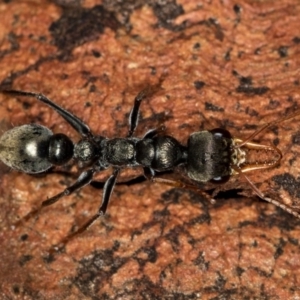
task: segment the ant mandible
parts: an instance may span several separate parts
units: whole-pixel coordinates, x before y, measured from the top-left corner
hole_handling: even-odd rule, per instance
[[[81,136],[81,140],[74,144],[69,137],[63,134],[54,134],[47,127],[36,124],[28,124],[13,128],[5,132],[0,139],[0,159],[8,166],[19,171],[31,174],[44,172],[53,166],[64,165],[73,158],[80,164],[90,165],[87,169],[80,173],[76,182],[60,193],[42,202],[41,207],[32,211],[18,222],[27,220],[38,213],[42,208],[53,204],[63,197],[73,193],[91,182],[95,174],[113,166],[113,173],[106,181],[104,185],[101,205],[97,213],[76,231],[70,234],[60,242],[64,245],[76,235],[84,231],[101,216],[106,213],[107,207],[121,168],[143,166],[145,177],[153,181],[167,184],[177,187],[192,189],[198,192],[210,201],[215,202],[206,193],[195,185],[157,177],[157,173],[175,169],[180,166],[192,181],[204,183],[210,182],[217,183],[224,183],[233,175],[240,175],[246,179],[254,191],[260,198],[277,206],[300,219],[300,214],[288,206],[273,199],[264,196],[245,174],[250,171],[275,167],[280,163],[282,155],[279,149],[272,145],[262,145],[251,141],[258,135],[271,126],[299,115],[299,112],[266,124],[244,140],[232,137],[230,133],[226,130],[218,128],[210,131],[201,131],[195,132],[190,135],[186,146],[180,144],[174,137],[163,134],[164,126],[148,131],[142,138],[134,137],[134,133],[138,124],[140,104],[151,92],[151,88],[142,91],[135,97],[134,104],[129,116],[129,128],[127,137],[109,139],[100,135],[94,135],[85,123],[75,115],[58,105],[42,94],[17,90],[5,90],[0,92],[8,95],[32,97],[48,105],[64,118]],[[269,152],[271,158],[267,161],[258,162],[254,164],[247,161],[247,155],[250,150]]]

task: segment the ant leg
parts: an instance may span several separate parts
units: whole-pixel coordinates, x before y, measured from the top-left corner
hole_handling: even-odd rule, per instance
[[[127,137],[132,137],[134,133],[138,123],[139,115],[139,111],[142,100],[146,98],[148,96],[150,88],[142,90],[134,99],[134,104],[129,116],[129,129]]]
[[[260,197],[261,199],[266,201],[278,207],[292,215],[298,218],[299,220],[300,218],[300,214],[294,210],[290,207],[276,200],[272,199],[268,197]]]
[[[157,84],[153,85],[154,86],[149,86],[141,91],[135,98],[134,100],[134,104],[129,116],[129,129],[127,137],[132,137],[138,124],[139,115],[139,111],[142,100],[143,100],[147,97],[152,96],[157,89],[160,88],[167,75],[167,73],[163,73],[165,74],[162,74]]]
[[[245,179],[249,184],[255,193],[259,198],[276,206],[287,212],[292,215],[300,219],[300,213],[299,213],[295,211],[290,207],[276,200],[264,196],[264,195],[253,183],[242,171],[242,170],[238,168],[234,168],[235,171]]]
[[[75,183],[72,185],[66,188],[65,190],[58,194],[42,202],[41,206],[38,208],[30,212],[24,217],[14,224],[17,226],[35,216],[45,207],[53,204],[65,196],[68,196],[81,188],[86,185],[90,183],[92,179],[95,172],[95,170],[93,169],[89,169],[89,170],[82,172]]]
[[[64,118],[76,131],[84,137],[92,137],[92,134],[88,126],[80,119],[76,116],[60,106],[51,101],[51,100],[42,94],[38,93],[21,91],[17,90],[5,90],[0,92],[11,95],[21,96],[32,97],[48,105]]]
[[[153,180],[156,175],[156,173],[154,169],[147,167],[145,167],[143,168],[144,172],[144,176],[147,180],[152,181],[153,181]]]
[[[166,129],[165,125],[160,125],[158,128],[149,130],[144,136],[143,139],[149,138],[150,139],[154,138],[157,135],[163,133]]]
[[[105,183],[103,191],[102,199],[102,203],[100,207],[98,212],[93,216],[77,230],[74,232],[68,235],[64,238],[56,245],[51,247],[49,251],[50,255],[57,251],[58,251],[64,247],[68,242],[76,236],[82,233],[86,230],[100,217],[104,215],[107,209],[108,204],[116,182],[118,176],[120,171],[120,169],[115,169],[112,175],[109,177]]]
[[[120,172],[120,169],[116,168],[111,176],[109,177],[105,183],[103,191],[102,203],[98,213],[99,216],[105,215],[109,201],[115,185],[116,183],[117,178]]]
[[[129,186],[139,184],[144,182],[148,180],[147,179],[144,175],[140,175],[140,176],[132,178],[127,181],[116,182],[116,185],[124,185]],[[105,183],[106,182],[96,181],[91,181],[89,185],[96,189],[100,189],[103,190]]]
[[[195,185],[189,184],[184,183],[184,182],[166,179],[165,178],[155,177],[156,174],[154,170],[150,168],[144,168],[144,176],[149,180],[153,182],[156,182],[179,188],[185,189],[192,190],[199,194],[207,200],[212,204],[214,204],[216,203],[215,199],[211,198],[207,193],[199,188]]]
[[[184,182],[171,180],[157,177],[156,177],[152,179],[152,182],[156,182],[164,184],[178,188],[186,189],[194,191],[199,194],[204,198],[210,202],[211,204],[215,204],[216,202],[216,200],[210,197],[210,195],[196,186],[191,184],[188,184],[184,183]]]

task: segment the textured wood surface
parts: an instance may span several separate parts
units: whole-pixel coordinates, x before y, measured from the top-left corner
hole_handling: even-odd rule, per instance
[[[261,124],[295,111],[300,104],[300,5],[298,0],[270,1],[194,1],[188,0],[174,1],[108,1],[30,1],[5,1],[0,3],[0,86],[43,93],[84,120],[94,132],[110,137],[126,136],[128,114],[137,93],[146,86],[157,84],[163,76],[164,81],[151,98],[143,102],[137,135],[141,136],[148,130],[164,123],[168,132],[184,144],[192,131],[225,126],[235,137],[246,138]],[[106,217],[98,221],[87,231],[69,242],[64,252],[47,259],[47,250],[95,213],[100,205],[102,191],[89,186],[43,210],[38,217],[16,227],[15,222],[47,198],[59,192],[72,183],[76,177],[56,174],[35,177],[9,170],[1,165],[0,223],[0,294],[2,299],[299,299],[300,257],[300,221],[272,205],[259,200],[240,178],[234,178],[218,196],[216,205],[211,205],[193,192],[146,182],[134,185],[120,185],[116,187]],[[262,191],[279,199],[284,198],[287,204],[297,205],[299,200],[299,117],[266,132],[257,139],[265,143],[275,143],[285,155],[280,167],[266,172],[254,172],[250,177]],[[0,96],[1,131],[16,125],[35,122],[48,126],[51,130],[68,134],[74,141],[80,138],[56,113],[33,99]],[[124,170],[121,181],[140,175],[142,170]],[[109,174],[109,170],[96,178],[103,181]]]

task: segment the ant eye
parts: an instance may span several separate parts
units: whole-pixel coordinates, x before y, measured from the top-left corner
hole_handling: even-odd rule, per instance
[[[226,183],[230,178],[230,175],[225,175],[227,176],[217,177],[216,177],[210,180],[211,183],[220,184]]]
[[[219,128],[215,128],[217,129],[210,130],[210,131],[213,135],[217,137],[224,138],[232,139],[232,137],[230,133],[230,132],[225,129]]]

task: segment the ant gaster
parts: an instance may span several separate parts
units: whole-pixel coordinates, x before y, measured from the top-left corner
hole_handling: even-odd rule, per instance
[[[227,130],[219,129],[195,132],[190,135],[186,146],[181,145],[175,138],[163,134],[164,127],[148,131],[141,139],[133,136],[138,123],[139,109],[142,100],[150,94],[150,88],[140,92],[135,98],[133,107],[129,116],[129,129],[127,137],[109,139],[99,135],[94,135],[86,124],[76,116],[53,102],[42,94],[15,90],[6,90],[1,92],[9,95],[33,97],[54,109],[81,135],[81,140],[75,144],[65,134],[54,134],[46,127],[35,124],[28,124],[13,128],[4,133],[0,139],[0,159],[11,168],[30,174],[43,172],[54,166],[64,165],[73,158],[81,164],[88,165],[87,169],[82,172],[75,183],[67,188],[62,192],[42,202],[41,207],[31,212],[20,221],[27,220],[39,212],[41,208],[53,204],[63,197],[71,194],[91,182],[95,173],[100,172],[112,166],[113,172],[104,185],[101,205],[97,213],[80,228],[63,239],[61,243],[66,244],[69,239],[87,229],[96,219],[105,214],[110,198],[120,172],[123,167],[143,166],[145,177],[153,181],[195,190],[213,202],[207,194],[195,185],[156,177],[157,173],[182,167],[189,178],[194,181],[204,183],[210,182],[217,183],[224,183],[233,175],[238,174],[245,178],[259,197],[279,207],[298,218],[300,215],[290,207],[263,195],[244,173],[254,170],[267,169],[278,165],[282,157],[280,150],[272,145],[268,146],[251,142],[257,135],[271,126],[296,116],[297,113],[266,124],[244,140],[233,138]],[[248,153],[252,150],[259,151],[270,154],[268,159],[265,158],[261,161],[250,162]]]

